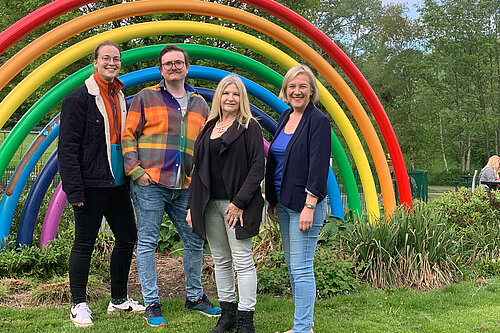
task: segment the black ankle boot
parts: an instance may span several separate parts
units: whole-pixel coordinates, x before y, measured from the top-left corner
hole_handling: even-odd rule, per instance
[[[231,332],[236,325],[236,321],[238,304],[229,302],[220,302],[222,312],[217,324],[215,328],[210,331],[210,333],[222,333]]]
[[[253,319],[254,311],[238,311],[237,317],[236,332],[237,333],[255,333],[255,329],[253,323]]]

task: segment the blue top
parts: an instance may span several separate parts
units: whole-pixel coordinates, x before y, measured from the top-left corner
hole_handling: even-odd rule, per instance
[[[274,141],[272,146],[270,147],[270,151],[275,161],[276,165],[274,176],[273,180],[275,189],[277,195],[280,195],[282,177],[283,165],[286,148],[292,137],[293,133],[290,134],[284,133],[284,126]]]
[[[324,199],[327,193],[327,181],[329,170],[331,139],[330,135],[331,129],[328,117],[319,110],[310,102],[304,111],[301,119],[287,145],[283,159],[283,167],[280,188],[279,202],[288,208],[298,212],[302,211],[307,196],[306,189],[318,198],[318,202]],[[275,170],[277,166],[273,153],[267,156],[265,186],[266,199],[272,207],[279,204],[274,182]],[[289,108],[279,119],[277,133],[281,133],[294,109]],[[271,152],[278,138],[276,134],[271,144]]]

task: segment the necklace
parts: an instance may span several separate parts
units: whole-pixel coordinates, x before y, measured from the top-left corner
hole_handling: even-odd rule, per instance
[[[223,133],[227,130],[227,126],[228,127],[233,123],[236,118],[235,118],[228,123],[227,124],[218,126],[220,119],[216,122],[215,127],[217,129],[217,133]]]

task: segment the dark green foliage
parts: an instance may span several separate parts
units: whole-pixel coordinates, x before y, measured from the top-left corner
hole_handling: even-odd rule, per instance
[[[66,274],[67,270],[72,243],[72,241],[68,241],[72,238],[72,230],[60,230],[60,234],[57,238],[50,242],[50,246],[40,249],[35,246],[24,246],[18,249],[12,248],[0,253],[0,276],[5,277],[26,277],[49,278],[55,275],[61,275]]]
[[[164,214],[162,223],[160,227],[160,234],[158,242],[158,249],[160,252],[169,251],[173,252],[171,256],[178,257],[182,255],[183,243],[175,227],[166,214]]]
[[[326,214],[325,221],[319,236],[317,243],[325,247],[334,247],[338,248],[341,244],[341,236],[352,232],[354,225],[348,221],[344,221],[330,214]]]
[[[331,247],[324,247],[319,245],[315,253],[314,266],[314,272],[316,280],[316,288],[318,298],[326,298],[334,295],[347,293],[356,289],[357,285],[354,262],[345,258],[341,250],[338,250]],[[282,250],[269,251],[266,257],[259,262],[257,271],[258,279],[258,292],[276,295],[287,295],[291,294],[291,288],[289,278],[288,270]]]
[[[282,251],[273,251],[268,253],[266,257],[262,259],[258,266],[257,273],[258,293],[266,293],[276,295],[284,295],[291,294],[291,289],[287,267],[285,261],[284,255]]]
[[[446,171],[444,170],[440,172],[429,172],[429,177],[428,179],[429,185],[450,186],[455,186],[456,182],[461,180],[461,175],[464,175],[461,171],[457,169],[453,169],[453,170]]]
[[[455,228],[457,243],[460,248],[460,262],[477,271],[471,273],[475,275],[490,275],[497,271],[500,258],[500,191],[493,191],[487,194],[480,186],[473,193],[463,188],[458,191],[445,193],[441,198],[433,203],[434,209],[442,211],[447,218],[447,223],[449,228]]]
[[[337,294],[345,294],[350,292],[356,290],[358,284],[356,278],[355,263],[351,260],[346,260],[341,250],[336,250],[333,248],[318,246],[315,256],[314,266],[317,294],[318,298],[326,298],[331,297]]]
[[[355,267],[353,261],[345,259],[341,251],[330,248],[318,246],[314,261],[314,271],[316,282],[317,298],[325,298],[333,296],[337,294],[344,294],[356,290],[357,285]],[[284,253],[280,251],[276,251],[269,254],[264,263],[257,271],[258,279],[258,292],[279,295],[286,295],[291,294],[291,289],[287,267],[284,258]]]

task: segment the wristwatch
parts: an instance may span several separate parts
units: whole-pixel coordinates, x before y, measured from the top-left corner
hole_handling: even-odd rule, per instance
[[[315,205],[307,203],[306,202],[304,206],[310,209],[315,209]]]

